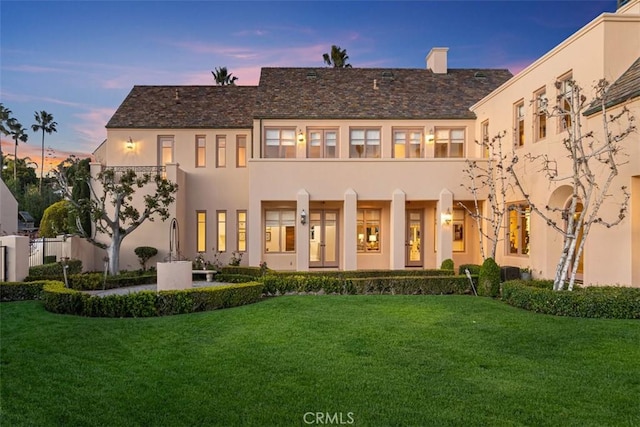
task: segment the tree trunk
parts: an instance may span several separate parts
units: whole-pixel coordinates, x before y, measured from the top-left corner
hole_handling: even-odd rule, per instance
[[[123,241],[124,236],[119,233],[114,233],[114,235],[109,246],[108,245],[107,251],[109,259],[109,266],[108,270],[110,275],[117,275],[119,272],[119,255],[122,239]]]

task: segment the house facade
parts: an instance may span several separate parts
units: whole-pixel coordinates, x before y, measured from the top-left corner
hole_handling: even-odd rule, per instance
[[[549,122],[542,137],[528,101],[545,91],[551,100],[555,80],[570,77],[586,86],[603,77],[612,82],[629,80],[640,52],[640,7],[637,0],[620,7],[616,14],[603,14],[516,76],[500,69],[450,69],[447,65],[448,48],[434,48],[427,56],[424,69],[263,68],[258,86],[135,86],[107,124],[107,140],[94,152],[97,162],[91,166],[95,174],[103,167],[134,168],[142,171],[160,167],[163,174],[180,185],[171,214],[179,221],[181,254],[192,259],[199,253],[209,260],[217,255],[224,264],[241,253],[242,264],[256,266],[263,262],[277,270],[434,268],[449,257],[457,264],[482,262],[476,224],[465,207],[474,210],[474,195],[464,188],[466,160],[488,162],[488,155],[476,141],[502,129],[524,141],[515,150],[557,153],[563,132]],[[633,190],[630,216],[616,229],[593,232],[586,243],[584,281],[640,285],[640,218],[638,134],[633,134],[627,163],[620,177]],[[500,264],[532,267],[538,277],[553,277],[560,240],[531,214],[506,219],[504,241],[496,257]],[[138,268],[133,248],[144,245],[157,247],[160,261],[169,251],[169,223],[147,222],[123,242],[120,264],[125,270]],[[562,199],[566,191],[534,180],[531,184],[536,197]],[[624,255],[601,249],[611,234],[624,242]],[[613,255],[621,273],[610,276],[599,260]],[[613,108],[628,105],[638,117],[638,94],[632,92]],[[515,193],[509,195],[509,202],[522,204]],[[586,121],[596,129],[597,114]]]

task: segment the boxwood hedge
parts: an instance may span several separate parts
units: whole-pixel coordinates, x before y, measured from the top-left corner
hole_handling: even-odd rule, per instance
[[[640,288],[635,288],[612,286],[593,286],[575,289],[571,291],[552,291],[552,281],[527,281],[515,280],[502,283],[502,300],[511,305],[539,313],[563,316],[598,318],[640,319]]]
[[[256,282],[232,285],[159,292],[149,291],[143,291],[122,295],[94,296],[71,289],[65,288],[61,282],[51,282],[43,286],[43,299],[45,308],[51,312],[96,317],[149,317],[188,313],[232,307],[256,302],[261,298],[263,285]]]
[[[0,283],[0,301],[13,301],[36,300],[41,298],[44,285],[53,282],[45,280],[40,281],[24,282],[4,282]],[[59,281],[54,283],[60,283]]]

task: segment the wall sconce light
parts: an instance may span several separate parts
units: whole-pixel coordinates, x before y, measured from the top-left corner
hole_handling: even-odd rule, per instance
[[[434,131],[432,127],[425,135],[426,142],[429,144],[433,143],[434,141]]]
[[[133,150],[135,145],[131,137],[130,136],[127,142],[126,140],[125,146],[127,150]]]
[[[452,214],[450,209],[446,209],[448,210],[446,212],[441,214],[441,219],[443,224],[450,225],[452,221]]]
[[[300,214],[300,221],[302,225],[306,225],[307,215],[304,209],[303,209]]]
[[[297,142],[300,144],[304,144],[305,142],[305,137],[304,133],[300,130],[297,136]]]

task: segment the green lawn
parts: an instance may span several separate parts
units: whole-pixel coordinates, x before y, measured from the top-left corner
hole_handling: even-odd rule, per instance
[[[419,425],[627,426],[640,425],[640,321],[564,318],[533,314],[490,299],[462,296],[295,296],[273,298],[253,305],[219,311],[159,318],[127,319],[84,318],[46,313],[39,302],[0,303],[1,426],[164,426],[305,425],[305,412],[324,412],[361,426]]]

